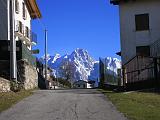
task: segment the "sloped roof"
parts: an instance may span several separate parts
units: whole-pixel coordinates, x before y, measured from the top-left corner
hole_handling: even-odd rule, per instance
[[[25,0],[25,1],[27,5],[27,7],[31,16],[32,19],[41,18],[42,16],[38,6],[36,0]]]
[[[137,1],[135,0],[110,0],[110,3],[114,5],[119,5],[120,3],[121,2],[135,1]],[[138,1],[140,1],[140,0],[136,0]],[[144,0],[144,1],[145,1],[146,0]]]
[[[118,5],[121,0],[110,0],[110,3],[114,5]]]

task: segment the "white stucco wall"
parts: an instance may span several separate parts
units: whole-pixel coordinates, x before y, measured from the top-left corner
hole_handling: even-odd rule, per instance
[[[124,64],[129,60],[136,55],[136,46],[142,46],[149,45],[160,38],[160,17],[159,13],[160,9],[160,0],[142,0],[140,1],[131,1],[123,3],[122,2],[119,6],[120,16],[120,28],[121,44],[122,60],[122,64]],[[144,14],[147,13],[149,14],[150,28],[150,30],[148,31],[136,31],[135,22],[135,15],[138,14]]]
[[[24,3],[24,0],[18,0],[19,2],[19,11],[18,15],[15,11],[15,21],[17,21],[17,20],[22,22],[23,25],[28,27],[30,30],[31,26],[31,19],[30,15],[26,6],[25,7],[27,16],[26,19],[23,19],[23,10],[22,6],[23,8],[22,3]]]
[[[10,10],[9,12],[10,7],[9,6],[9,1],[11,0],[0,0],[0,13],[1,17],[0,22],[0,40],[9,40],[10,38],[10,19],[9,21],[10,14]],[[15,16],[15,24],[17,20],[22,22],[23,25],[29,27],[27,28],[31,29],[31,18],[27,8],[26,6],[26,12],[27,16],[26,19],[23,19],[23,10],[22,5],[23,7],[22,2],[23,4],[24,0],[18,0],[19,2],[19,11],[18,15],[14,10]],[[18,37],[16,37],[16,40],[18,40]],[[16,24],[15,25],[16,27]]]
[[[31,30],[31,18],[28,10],[26,5],[25,4],[26,15],[26,19],[23,18],[23,6],[24,0],[18,0],[19,2],[19,11],[17,14],[15,10],[15,29],[16,27],[16,21],[21,21],[24,27],[24,31],[25,30],[25,26],[26,27],[30,28],[28,29]],[[32,46],[28,47],[31,51],[31,47]],[[16,39],[17,40],[19,40],[17,36]],[[25,40],[24,43],[25,45]]]

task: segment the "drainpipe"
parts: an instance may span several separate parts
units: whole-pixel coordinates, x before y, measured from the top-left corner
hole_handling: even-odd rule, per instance
[[[10,5],[10,77],[11,81],[15,81],[17,84],[17,68],[16,53],[16,47],[15,32],[15,15],[14,10],[15,12],[14,7],[15,6],[14,3],[15,3],[14,0],[10,0],[9,3],[10,3],[9,7]]]

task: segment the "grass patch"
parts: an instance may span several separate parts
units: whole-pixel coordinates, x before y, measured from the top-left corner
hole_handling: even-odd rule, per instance
[[[112,101],[112,102],[117,108],[120,112],[124,113],[124,115],[128,118],[132,120],[160,120],[160,95],[155,93],[140,92],[124,93],[116,93],[111,91],[107,91],[101,90],[106,96],[107,94],[108,99]]]
[[[27,97],[33,94],[33,90],[23,91],[25,90],[18,92],[14,93],[16,92],[1,93],[0,94],[0,112],[1,112],[9,108],[13,105],[15,104],[26,97]]]

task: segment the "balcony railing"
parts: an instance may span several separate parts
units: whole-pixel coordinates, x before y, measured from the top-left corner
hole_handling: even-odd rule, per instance
[[[36,45],[37,43],[37,34],[33,33],[28,27],[23,25],[22,22],[18,21],[16,21],[16,25],[15,28],[16,34],[20,39],[25,41],[28,45]]]
[[[37,44],[37,34],[36,34],[33,32],[31,32],[31,39],[32,43]]]

